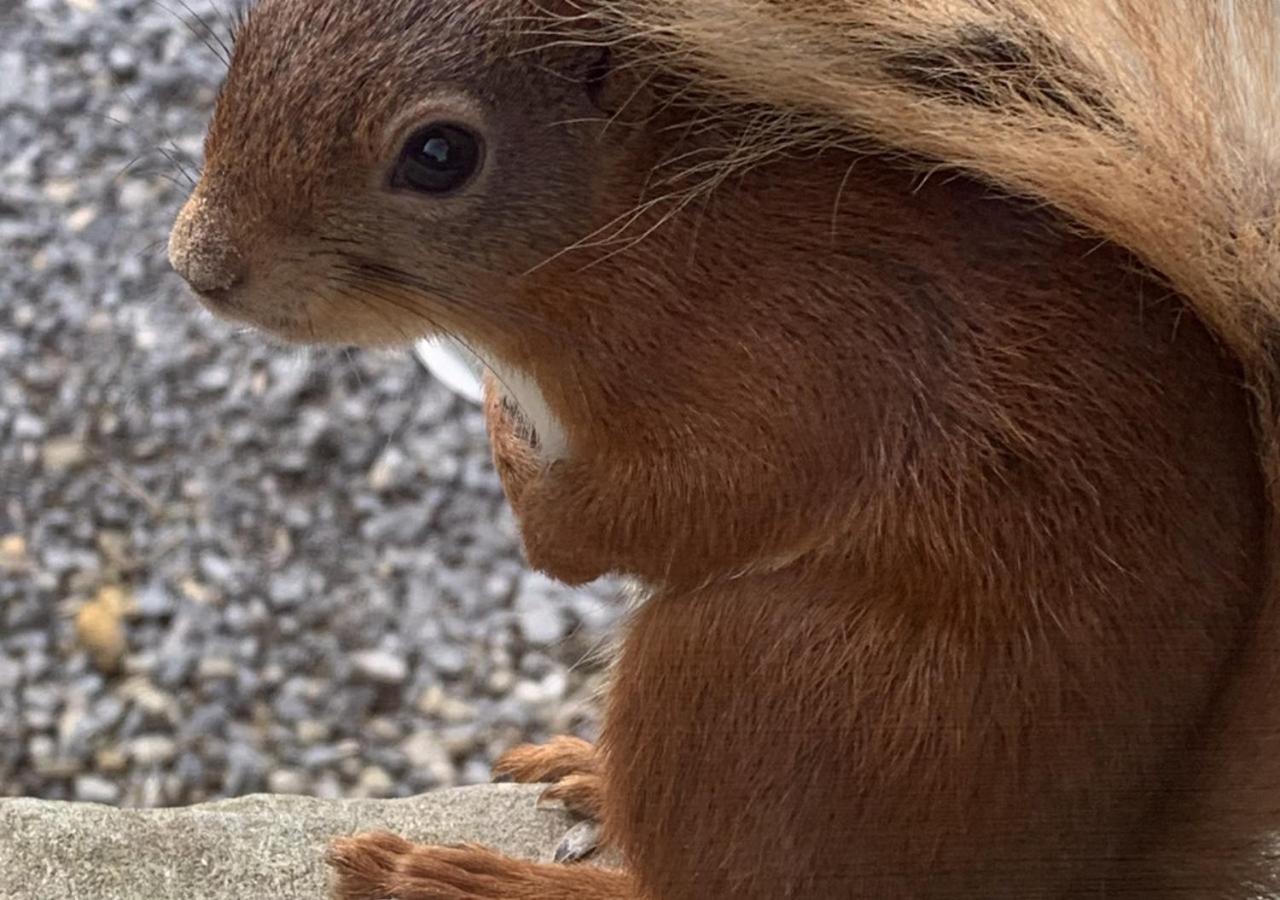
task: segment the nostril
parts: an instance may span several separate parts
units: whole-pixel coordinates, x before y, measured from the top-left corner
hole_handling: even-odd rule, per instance
[[[244,281],[247,271],[245,260],[227,229],[221,225],[221,217],[212,213],[209,203],[203,197],[193,196],[183,208],[171,232],[169,244],[169,258],[174,269],[199,293],[212,296],[226,293]]]

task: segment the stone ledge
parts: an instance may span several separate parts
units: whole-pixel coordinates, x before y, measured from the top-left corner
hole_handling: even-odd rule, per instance
[[[14,900],[325,900],[329,877],[323,859],[325,845],[331,837],[382,827],[422,842],[480,842],[521,858],[548,860],[573,820],[558,809],[536,807],[539,786],[501,784],[439,791],[412,799],[329,801],[298,797],[261,795],[180,809],[122,810],[102,806],[29,800],[0,800],[0,899]]]

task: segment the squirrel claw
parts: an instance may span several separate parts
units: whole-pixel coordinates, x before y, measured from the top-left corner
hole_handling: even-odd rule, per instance
[[[596,822],[588,820],[578,823],[567,832],[556,849],[553,858],[556,863],[576,863],[588,859],[597,852],[601,844],[600,826]]]
[[[521,783],[545,783],[549,785],[539,798],[539,805],[556,802],[575,815],[589,819],[598,819],[601,810],[603,782],[599,759],[593,745],[577,737],[561,735],[542,745],[522,745],[510,749],[499,758],[493,770],[494,780],[507,779]]]
[[[567,775],[546,789],[539,798],[539,805],[556,802],[573,814],[586,819],[598,819],[601,811],[601,797],[603,790],[601,778],[597,773]]]

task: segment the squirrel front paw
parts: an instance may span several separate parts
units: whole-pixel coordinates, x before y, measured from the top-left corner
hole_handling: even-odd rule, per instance
[[[526,784],[550,783],[549,787],[541,794],[540,801],[558,801],[571,813],[584,819],[568,831],[555,851],[554,860],[560,863],[578,862],[591,857],[600,847],[602,842],[600,822],[603,800],[603,773],[596,748],[589,742],[573,736],[559,736],[542,745],[521,745],[510,749],[499,758],[493,769],[494,780],[509,780]]]
[[[551,785],[542,795],[542,799],[561,802],[571,813],[584,818],[597,819],[601,812],[603,780],[601,766],[595,747],[589,742],[573,736],[559,736],[543,744],[530,744],[513,747],[500,756],[493,769],[495,779],[527,784],[547,783]]]

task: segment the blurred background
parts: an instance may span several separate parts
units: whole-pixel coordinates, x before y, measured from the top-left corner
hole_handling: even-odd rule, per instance
[[[224,66],[219,57],[233,0],[0,0],[0,795],[86,800],[128,806],[167,806],[263,791],[323,796],[398,797],[441,786],[486,781],[492,758],[512,743],[569,731],[592,737],[599,648],[620,612],[611,584],[572,592],[527,571],[490,459],[480,411],[436,382],[411,355],[283,349],[211,319],[190,299],[165,262],[166,234],[199,163],[202,134]]]

